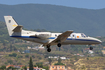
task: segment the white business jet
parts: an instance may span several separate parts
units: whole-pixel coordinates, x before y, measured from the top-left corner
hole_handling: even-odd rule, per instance
[[[47,51],[50,52],[51,52],[50,46],[53,45],[58,45],[56,46],[61,47],[61,45],[67,45],[72,44],[76,45],[74,44],[79,45],[87,45],[100,44],[101,42],[101,41],[97,39],[92,37],[88,37],[83,33],[73,33],[73,31],[71,30],[69,30],[63,33],[58,33],[44,32],[27,31],[22,29],[23,26],[17,24],[15,20],[14,20],[12,16],[4,16],[7,27],[9,34],[10,37],[16,38],[29,41],[39,43],[44,45],[42,46],[46,46],[47,47]],[[91,50],[94,48],[90,46],[90,50]]]

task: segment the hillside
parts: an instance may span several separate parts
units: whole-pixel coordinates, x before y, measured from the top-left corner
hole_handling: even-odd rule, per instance
[[[76,63],[75,61],[74,65],[75,65],[77,70],[105,70],[105,66],[104,68],[105,64],[105,60],[104,62],[105,58],[105,57],[88,57],[86,58],[79,59]]]
[[[104,28],[105,24],[104,25],[105,21],[105,17],[104,19],[105,15],[105,9],[96,10],[86,9],[76,8],[61,6],[52,5],[36,4],[22,4],[24,5],[20,4],[22,5],[0,5],[0,21],[4,21],[3,16],[6,15],[10,15],[14,17],[18,23],[19,24],[24,26],[24,28],[31,29],[45,29],[49,31],[55,31],[59,32],[69,30],[74,30],[74,32],[82,32],[86,34],[86,35],[93,36],[105,36],[105,26]]]
[[[68,59],[62,60],[60,61],[65,64],[66,67],[70,67],[75,70],[78,69],[76,70],[91,69],[96,70],[100,70],[105,68],[105,54],[102,54],[102,50],[105,51],[105,47],[104,49],[105,43],[105,37],[100,37],[100,40],[104,42],[102,44],[93,46],[94,48],[94,53],[92,54],[90,54],[88,49],[90,47],[83,45],[62,45],[61,49],[59,51],[59,49],[56,45],[52,46],[51,45],[52,52],[50,52],[50,53],[46,51],[48,49],[44,48],[46,49],[28,49],[28,47],[30,47],[34,48],[38,47],[39,44],[34,43],[25,41],[23,40],[16,39],[9,37],[5,24],[6,23],[0,22],[0,68],[3,65],[23,65],[28,66],[29,64],[28,65],[29,61],[29,59],[31,56],[33,60],[33,64],[34,66],[39,63],[40,64],[41,62],[43,66],[49,66],[50,62],[52,65],[58,62],[57,58],[53,58],[49,59],[48,57],[50,56],[54,57],[58,56],[62,57],[66,57]],[[26,53],[25,52],[26,50],[30,51]],[[79,54],[81,55],[78,55]]]

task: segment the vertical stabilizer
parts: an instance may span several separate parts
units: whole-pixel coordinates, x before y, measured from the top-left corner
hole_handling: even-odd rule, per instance
[[[4,16],[4,17],[7,27],[10,37],[12,35],[13,31],[18,25],[14,19],[13,20],[12,16]]]

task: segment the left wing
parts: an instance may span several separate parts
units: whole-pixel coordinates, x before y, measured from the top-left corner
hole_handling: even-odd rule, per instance
[[[60,43],[65,41],[71,34],[72,33],[74,32],[72,31],[67,31],[61,34],[54,40],[49,43],[50,44],[55,43],[59,43],[60,41]]]

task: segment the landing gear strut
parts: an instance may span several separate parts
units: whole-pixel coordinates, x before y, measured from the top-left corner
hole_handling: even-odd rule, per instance
[[[45,46],[47,47],[47,51],[50,52],[51,52],[50,45]],[[59,43],[56,45],[60,48],[61,47],[61,43]]]
[[[47,51],[50,52],[51,52],[50,45],[47,45]]]
[[[49,48],[46,49],[48,50],[46,51],[51,52],[51,49]]]
[[[59,47],[59,51],[60,51],[61,43],[58,43],[57,46]]]

